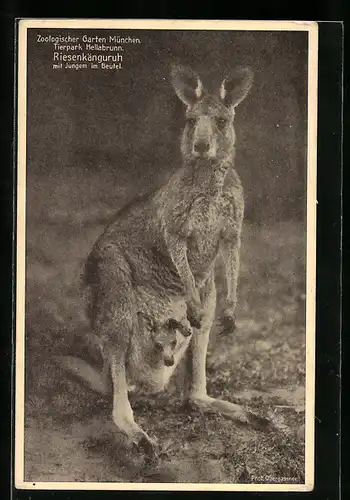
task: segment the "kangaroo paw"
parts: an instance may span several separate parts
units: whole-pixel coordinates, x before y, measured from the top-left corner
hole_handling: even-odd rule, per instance
[[[189,401],[190,405],[201,410],[219,414],[240,424],[252,426],[254,428],[260,430],[264,430],[268,428],[272,425],[271,421],[266,418],[257,415],[249,411],[242,406],[237,404],[205,396],[206,397],[192,397]]]
[[[199,329],[200,328],[202,324],[203,312],[198,309],[197,309],[192,306],[188,306],[187,311],[187,318],[191,326],[191,327]]]
[[[227,315],[225,314],[220,318],[219,323],[220,333],[224,335],[230,334],[234,332],[236,328],[236,320],[235,315]]]

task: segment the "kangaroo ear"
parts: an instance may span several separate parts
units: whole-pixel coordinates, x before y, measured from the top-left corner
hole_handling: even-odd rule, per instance
[[[178,330],[184,337],[187,337],[191,335],[192,334],[192,330],[180,322],[172,318],[170,318],[167,323],[167,325],[170,329],[174,330]]]
[[[198,99],[200,99],[203,93],[203,86],[201,81],[198,75],[193,71],[190,68],[177,65],[173,65],[171,69],[171,74],[172,82],[175,92],[180,99],[184,104],[188,106],[192,106]]]
[[[252,70],[249,68],[239,68],[232,73],[228,78],[224,79],[221,85],[220,90],[220,97],[221,99],[227,107],[235,108],[239,104],[242,102],[248,93],[252,85],[254,76]]]

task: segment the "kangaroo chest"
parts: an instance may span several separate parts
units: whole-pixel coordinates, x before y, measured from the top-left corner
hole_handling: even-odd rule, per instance
[[[221,235],[225,222],[222,213],[222,200],[220,199],[214,201],[201,197],[194,202],[191,208],[189,216],[189,234],[187,244],[187,255],[190,267],[195,277],[200,278],[204,274],[211,271],[219,250]]]
[[[187,248],[187,257],[190,268],[195,278],[197,285],[201,285],[213,270],[222,241],[234,240],[236,228],[237,209],[239,204],[239,196],[235,194],[230,196],[226,190],[219,195],[213,196],[209,193],[201,193],[196,196],[190,201],[187,198],[184,203],[178,205],[172,213],[172,221],[174,230],[178,233],[181,238],[186,238]]]

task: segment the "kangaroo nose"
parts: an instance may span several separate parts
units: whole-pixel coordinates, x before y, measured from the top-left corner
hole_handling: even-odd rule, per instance
[[[208,152],[209,150],[209,142],[204,140],[199,140],[201,141],[197,141],[194,145],[194,148],[195,152],[202,154]]]
[[[164,358],[164,362],[165,366],[173,366],[174,364],[174,356],[165,356]]]

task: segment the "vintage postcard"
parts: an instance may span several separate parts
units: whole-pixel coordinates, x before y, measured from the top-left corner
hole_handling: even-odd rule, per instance
[[[316,266],[316,175],[318,24],[313,22],[234,21],[22,19],[18,23],[18,111],[16,321],[15,488],[37,490],[131,490],[312,491],[314,479],[315,292]]]

